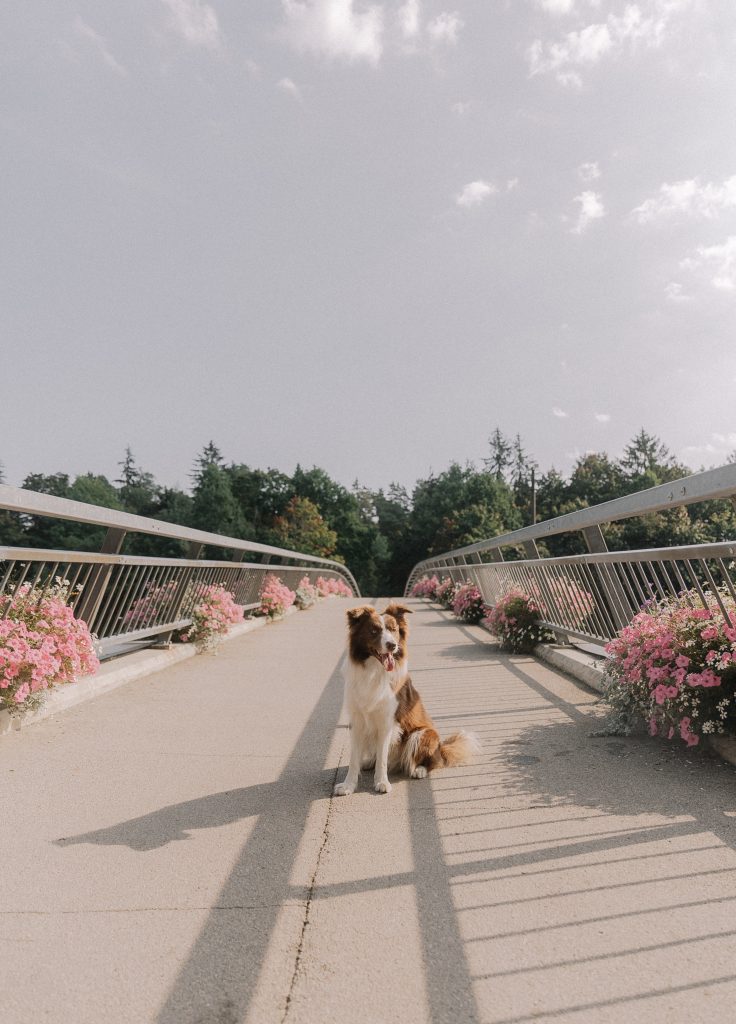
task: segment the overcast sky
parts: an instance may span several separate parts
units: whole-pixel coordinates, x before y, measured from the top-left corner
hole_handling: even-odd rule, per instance
[[[0,13],[2,178],[0,458],[13,485],[30,472],[100,472],[114,478],[126,445],[161,482],[186,486],[194,455],[212,438],[229,460],[291,472],[297,462],[320,465],[345,484],[407,485],[454,460],[482,459],[493,427],[521,436],[541,467],[567,470],[586,449],[618,453],[641,425],[658,434],[693,468],[722,463],[736,444],[736,9],[730,0],[400,0],[23,0]]]

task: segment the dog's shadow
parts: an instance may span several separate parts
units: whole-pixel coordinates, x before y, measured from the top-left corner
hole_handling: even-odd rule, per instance
[[[316,777],[313,772],[306,775],[294,773],[272,782],[216,793],[160,808],[148,814],[103,828],[55,840],[55,845],[62,847],[86,843],[104,846],[125,846],[137,852],[145,852],[190,838],[195,830],[216,828],[261,815],[290,818],[296,801],[303,807],[305,802],[329,798],[335,779],[335,769],[326,769]]]

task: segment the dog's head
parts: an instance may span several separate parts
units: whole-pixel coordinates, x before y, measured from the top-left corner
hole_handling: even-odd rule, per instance
[[[356,662],[364,663],[371,657],[377,658],[383,665],[386,671],[392,672],[404,659],[406,652],[404,643],[406,631],[402,634],[401,620],[391,613],[391,607],[399,611],[399,606],[390,605],[383,614],[379,614],[374,607],[365,605],[347,611],[349,638],[349,651],[351,659]],[[405,613],[409,609],[402,609]]]
[[[392,602],[384,609],[382,614],[385,620],[386,617],[395,621],[398,627],[401,644],[404,648],[409,632],[409,626],[406,616],[412,614],[412,610],[403,605]]]

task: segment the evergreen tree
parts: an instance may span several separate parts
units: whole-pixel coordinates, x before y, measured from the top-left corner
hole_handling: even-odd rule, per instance
[[[137,515],[152,516],[157,512],[156,504],[159,493],[159,488],[152,474],[141,470],[136,463],[130,447],[128,446],[123,460],[117,464],[121,467],[121,475],[115,482],[121,485],[118,492],[123,508],[127,511]]]
[[[194,467],[191,474],[191,478],[196,486],[200,481],[206,469],[211,466],[223,469],[224,463],[223,455],[211,439],[205,446],[200,454],[196,457]]]
[[[672,480],[689,473],[688,468],[678,463],[664,443],[655,435],[649,434],[642,428],[639,432],[625,448],[620,464],[630,490],[639,490]]]
[[[504,480],[513,460],[513,448],[511,443],[501,432],[497,426],[489,439],[490,457],[484,460],[484,464],[489,472],[499,481]]]

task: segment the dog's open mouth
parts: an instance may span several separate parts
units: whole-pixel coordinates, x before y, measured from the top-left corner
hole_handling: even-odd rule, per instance
[[[395,660],[393,654],[389,652],[378,654],[378,657],[387,672],[393,671],[395,667]]]

